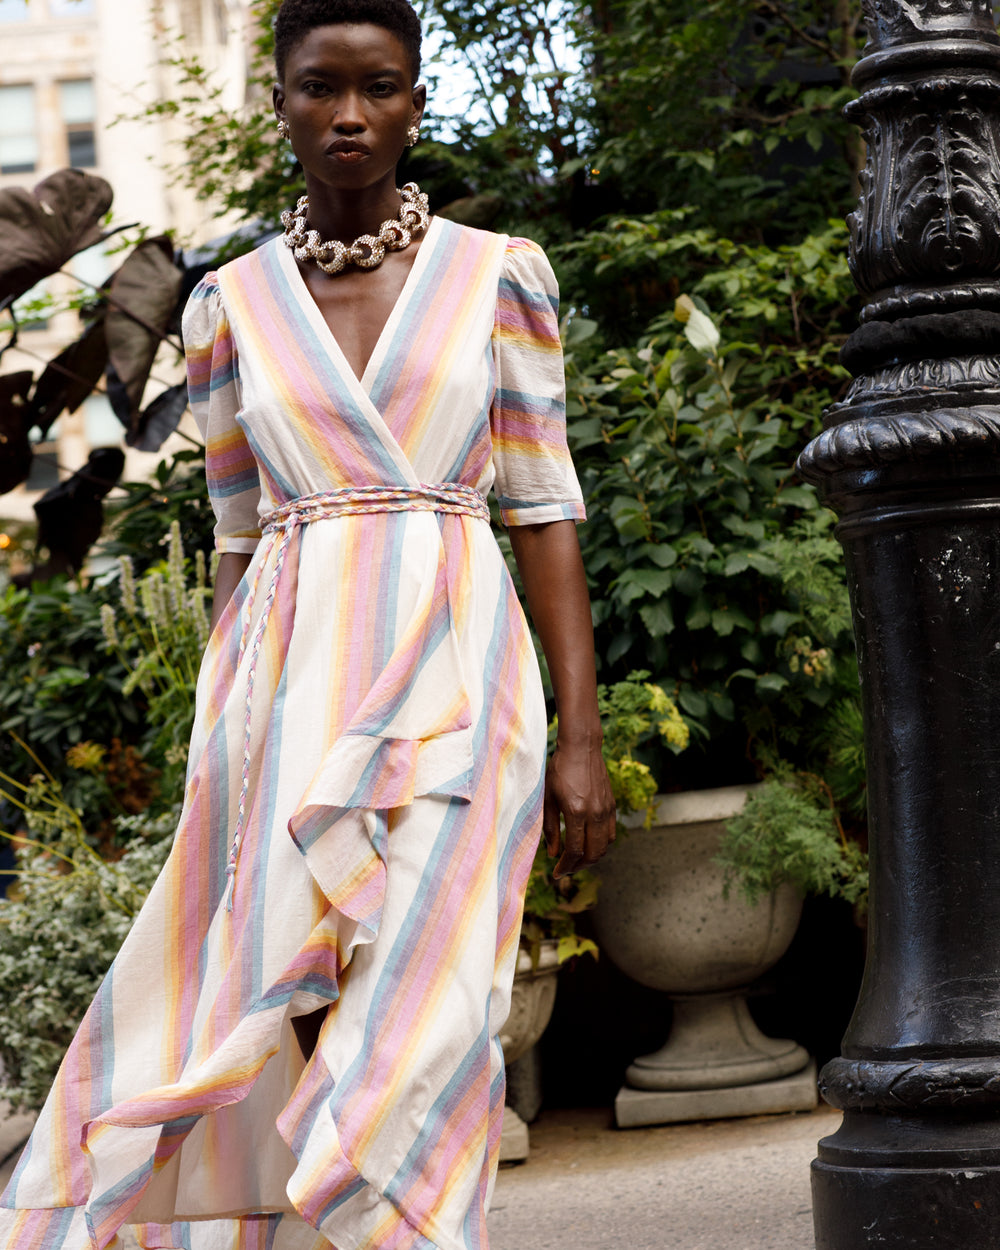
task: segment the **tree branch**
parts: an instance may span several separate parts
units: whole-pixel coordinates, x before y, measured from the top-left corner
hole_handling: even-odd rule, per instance
[[[763,12],[776,18],[780,21],[805,45],[813,47],[822,52],[832,61],[837,60],[837,52],[830,40],[822,40],[810,34],[796,23],[792,19],[782,5],[773,0],[761,0],[760,8]]]

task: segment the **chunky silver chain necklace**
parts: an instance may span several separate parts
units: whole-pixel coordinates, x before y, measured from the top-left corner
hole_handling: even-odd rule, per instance
[[[280,215],[284,229],[283,242],[292,249],[296,260],[314,260],[321,269],[332,275],[339,273],[350,263],[364,269],[375,268],[382,262],[387,251],[400,251],[405,249],[415,237],[426,231],[430,220],[428,197],[414,181],[397,190],[402,202],[398,216],[381,223],[377,235],[363,234],[349,245],[337,240],[323,241],[318,232],[307,228],[308,196],[300,197],[294,210],[286,210]]]

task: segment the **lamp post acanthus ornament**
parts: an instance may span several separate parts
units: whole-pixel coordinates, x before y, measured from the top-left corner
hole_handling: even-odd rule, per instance
[[[1000,1245],[1000,48],[989,3],[977,0],[864,0],[869,42],[853,76],[860,93],[850,113],[862,125],[869,150],[859,206],[851,218],[851,268],[866,304],[841,357],[856,376],[845,400],[828,411],[825,430],[800,457],[800,469],[838,513],[854,614],[865,718],[872,872],[868,959],[859,1001],[839,1056],[823,1069],[821,1091],[845,1115],[838,1131],[822,1141],[812,1170],[817,1250],[993,1250]]]

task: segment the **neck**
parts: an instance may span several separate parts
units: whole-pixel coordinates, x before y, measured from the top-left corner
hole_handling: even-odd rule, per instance
[[[309,197],[308,224],[325,239],[336,239],[348,244],[362,234],[376,234],[382,223],[398,215],[400,208],[400,198],[397,193],[394,178],[391,176],[378,184],[347,193],[333,190],[324,184],[315,182],[307,177],[307,193]]]

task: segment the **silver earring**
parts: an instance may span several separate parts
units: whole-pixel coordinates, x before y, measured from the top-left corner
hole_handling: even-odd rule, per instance
[[[280,118],[277,123],[277,132],[280,138],[287,139],[290,137],[290,129],[285,118]]]
[[[418,129],[415,125],[411,125],[407,132],[407,146],[411,147],[415,146],[419,138],[419,133]]]

